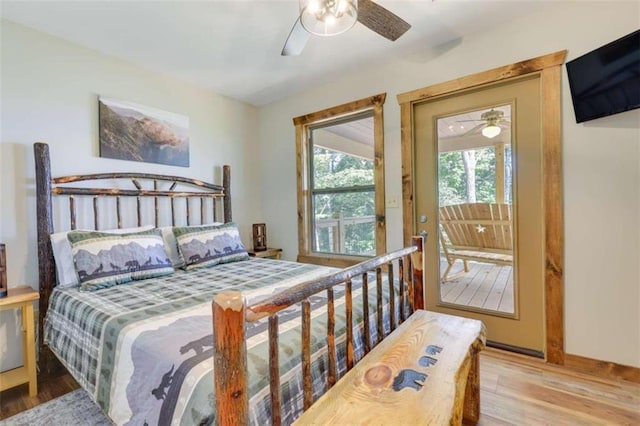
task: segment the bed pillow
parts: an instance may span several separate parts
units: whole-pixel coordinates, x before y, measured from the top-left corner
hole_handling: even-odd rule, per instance
[[[179,252],[178,247],[173,230],[173,226],[167,226],[161,228],[166,253],[170,260],[174,268],[181,268],[184,266],[184,262]]]
[[[63,288],[78,287],[78,278],[75,270],[71,248],[67,235],[69,231],[55,233],[50,235],[50,239],[53,251],[58,283],[58,287]],[[117,234],[134,233],[153,229],[153,225],[146,225],[140,227],[102,230],[98,232]]]
[[[166,252],[170,259],[174,268],[181,268],[185,266],[184,261],[181,256],[178,247],[174,232],[172,226],[166,226],[161,228],[164,241],[165,247]],[[219,226],[224,224],[219,222],[215,222],[208,225],[213,226]]]
[[[237,227],[235,223],[227,223],[220,225],[190,226],[184,227],[174,227],[173,230],[178,246],[180,254],[185,264],[185,269],[189,270],[197,268],[213,266],[219,264],[247,260],[249,259],[248,253],[241,241]]]
[[[126,283],[132,280],[138,280],[170,274],[175,270],[166,254],[161,229],[152,229],[148,231],[122,235],[92,231],[70,231],[67,236],[70,242],[76,271],[81,290],[91,291]]]

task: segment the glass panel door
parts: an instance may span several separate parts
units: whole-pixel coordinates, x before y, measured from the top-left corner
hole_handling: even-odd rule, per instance
[[[491,311],[505,315],[515,315],[513,260],[512,208],[511,104],[504,104],[437,118],[439,227],[440,269],[439,299],[441,303],[454,305],[459,309]]]
[[[479,319],[487,326],[489,341],[496,346],[516,348],[525,352],[540,355],[544,349],[544,233],[542,175],[542,145],[539,78],[534,76],[435,99],[413,105],[415,231],[428,231],[429,237],[426,243],[426,305],[429,310]]]

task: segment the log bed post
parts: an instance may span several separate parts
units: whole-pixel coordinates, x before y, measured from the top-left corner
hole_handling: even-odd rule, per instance
[[[52,372],[54,357],[44,344],[44,318],[43,314],[47,311],[50,295],[56,282],[54,266],[53,252],[50,240],[50,236],[53,231],[52,204],[51,189],[52,185],[49,149],[47,143],[34,143],[34,151],[36,175],[36,204],[37,226],[37,243],[39,274],[39,290],[40,294],[39,305],[40,317],[38,323],[40,371]]]
[[[215,393],[215,425],[247,425],[249,421],[249,402],[247,372],[247,356],[245,334],[246,302],[241,293],[234,291],[225,291],[215,296],[212,303],[214,346],[214,367],[215,375],[214,379]]]
[[[223,177],[224,199],[224,223],[232,221],[231,194],[230,179],[230,165],[223,165]]]

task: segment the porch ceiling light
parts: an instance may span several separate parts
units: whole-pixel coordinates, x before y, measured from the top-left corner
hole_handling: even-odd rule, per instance
[[[340,34],[350,29],[357,21],[358,15],[357,0],[299,0],[300,6],[300,20],[303,27],[310,33],[321,36],[331,36]]]
[[[497,136],[501,133],[501,128],[498,126],[494,124],[490,124],[488,125],[482,129],[482,135],[488,138],[493,138]]]

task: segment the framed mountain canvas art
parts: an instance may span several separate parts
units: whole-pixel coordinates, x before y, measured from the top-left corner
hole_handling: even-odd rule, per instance
[[[189,167],[189,118],[183,115],[100,96],[99,101],[99,129],[100,157],[162,164],[185,167]]]

